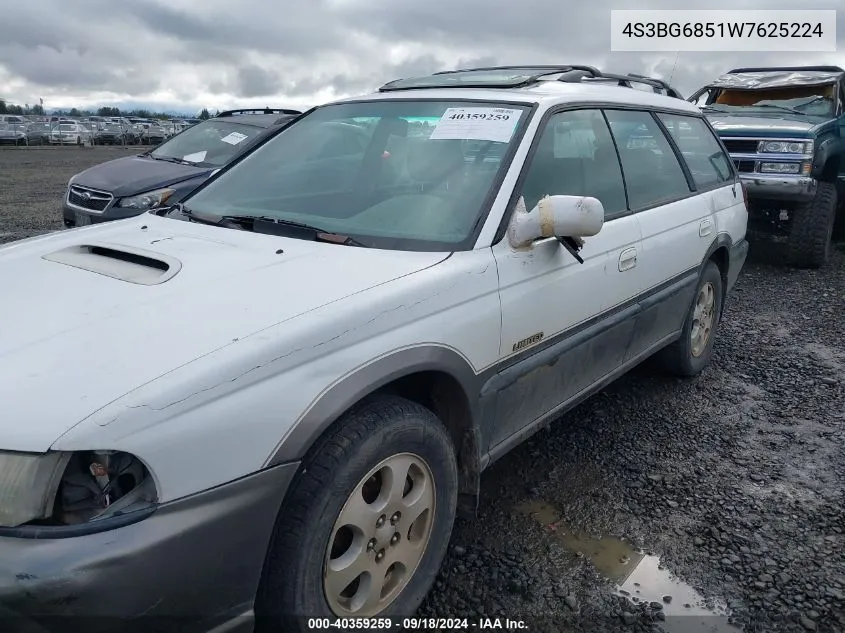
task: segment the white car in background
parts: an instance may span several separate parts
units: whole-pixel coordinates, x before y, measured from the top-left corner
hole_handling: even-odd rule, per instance
[[[93,132],[84,123],[63,121],[65,122],[59,122],[52,127],[49,137],[50,144],[73,145],[81,146],[93,144]]]
[[[342,618],[368,616],[368,628],[391,629],[415,612],[434,581],[446,551],[456,512],[476,509],[481,471],[536,431],[654,354],[671,373],[693,377],[709,365],[725,302],[748,254],[746,195],[730,157],[700,110],[682,99],[616,85],[620,78],[584,66],[473,69],[390,83],[374,94],[319,106],[280,128],[176,204],[123,220],[23,240],[0,249],[3,326],[0,330],[0,400],[8,422],[0,425],[0,606],[22,617],[84,615],[132,618],[142,631],[166,621],[182,623],[181,631],[252,631],[256,620],[284,633],[364,626]],[[235,144],[245,139],[234,132],[219,141]],[[661,83],[641,77],[639,83],[658,90]]]

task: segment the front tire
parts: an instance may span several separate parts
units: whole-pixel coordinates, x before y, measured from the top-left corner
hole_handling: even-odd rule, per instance
[[[834,183],[819,182],[815,196],[812,200],[796,207],[788,242],[788,261],[794,266],[800,268],[819,268],[828,262],[830,257],[837,204],[837,191]]]
[[[454,448],[443,424],[426,408],[397,396],[370,399],[346,414],[308,453],[279,513],[256,602],[257,631],[305,631],[304,617],[402,616],[414,613],[433,584],[447,549],[456,512],[457,470]]]
[[[681,377],[692,377],[701,373],[711,361],[715,337],[721,317],[723,298],[723,282],[720,270],[714,262],[707,261],[699,281],[693,301],[689,309],[680,338],[658,354],[658,359],[668,373]]]

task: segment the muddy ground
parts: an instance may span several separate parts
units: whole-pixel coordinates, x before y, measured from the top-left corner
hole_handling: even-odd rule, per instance
[[[649,631],[658,626],[673,632],[743,630],[755,632],[817,631],[827,633],[845,630],[845,244],[838,244],[832,263],[821,271],[797,271],[782,267],[778,245],[756,243],[718,331],[713,365],[699,378],[687,381],[665,378],[647,365],[639,368],[500,461],[485,473],[479,517],[457,524],[450,553],[434,589],[420,611],[420,616],[468,617],[471,631],[486,617],[524,621],[527,631]],[[68,177],[90,165],[132,151],[101,147],[0,150],[0,242],[61,228],[60,203]]]

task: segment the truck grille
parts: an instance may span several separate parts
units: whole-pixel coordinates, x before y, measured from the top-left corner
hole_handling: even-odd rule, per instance
[[[736,139],[722,138],[723,141],[729,153],[757,153],[759,141],[754,139]]]
[[[74,186],[69,186],[67,199],[69,204],[89,210],[94,211],[104,211],[113,199],[112,195],[107,193],[82,187]]]
[[[755,161],[751,160],[733,160],[738,172],[743,173],[750,173],[754,172],[755,166]]]

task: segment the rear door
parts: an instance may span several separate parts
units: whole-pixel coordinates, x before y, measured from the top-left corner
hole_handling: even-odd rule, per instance
[[[648,353],[663,345],[681,330],[696,288],[701,264],[718,234],[718,211],[732,207],[737,201],[732,190],[733,172],[729,160],[702,119],[692,116],[625,110],[607,110],[607,115],[619,149],[630,205],[639,224],[643,236],[641,264],[638,268],[643,293],[640,297],[640,314],[630,350],[631,357]]]

